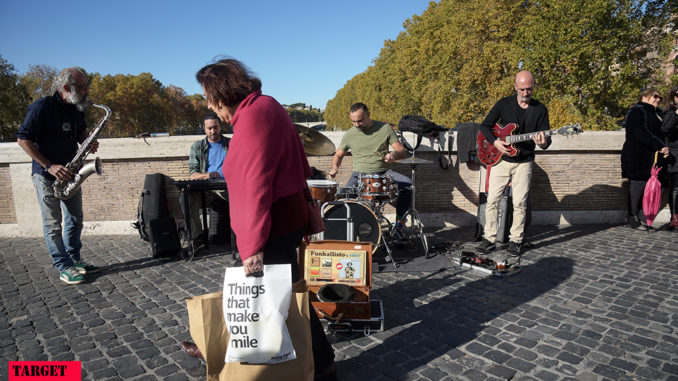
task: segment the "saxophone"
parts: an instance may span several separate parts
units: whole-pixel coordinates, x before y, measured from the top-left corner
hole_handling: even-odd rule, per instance
[[[75,156],[65,167],[73,173],[75,173],[74,177],[67,181],[56,180],[53,184],[53,189],[55,197],[61,200],[67,200],[75,195],[84,181],[93,173],[102,174],[101,161],[97,156],[93,162],[91,162],[85,165],[85,159],[90,152],[92,143],[97,137],[110,116],[111,111],[107,106],[96,104],[90,100],[88,100],[93,106],[104,110],[106,114],[98,123],[96,128],[90,135],[81,145]]]

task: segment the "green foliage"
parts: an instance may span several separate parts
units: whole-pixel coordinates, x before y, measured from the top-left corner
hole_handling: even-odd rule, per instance
[[[168,132],[173,135],[184,134],[202,134],[201,123],[202,115],[208,111],[203,97],[199,95],[187,96],[184,90],[172,85],[165,87],[149,73],[142,73],[138,75],[110,75],[102,76],[97,73],[90,76],[90,92],[89,96],[94,102],[104,104],[112,110],[112,115],[102,136],[111,137],[125,137],[134,136],[146,132]],[[87,114],[88,125],[93,126],[100,116]]]
[[[21,83],[19,75],[15,73],[15,67],[0,56],[0,141],[16,141],[15,133],[23,120],[25,114],[26,108],[29,104],[29,97],[27,89]]]
[[[294,123],[303,122],[318,122],[323,120],[323,116],[320,110],[314,109],[307,109],[305,104],[301,103],[297,103],[286,107],[287,112]]]
[[[328,126],[344,129],[350,127],[348,109],[355,101],[369,105],[373,119],[397,122],[404,114],[420,114],[440,124],[452,127],[458,122],[482,120],[496,100],[512,93],[515,74],[521,69],[532,70],[538,85],[533,96],[549,106],[553,129],[568,123],[578,122],[588,129],[618,129],[614,122],[623,116],[644,83],[652,82],[667,87],[666,77],[660,76],[661,61],[667,56],[671,43],[667,0],[528,0],[524,1],[500,0],[442,0],[430,3],[428,9],[403,23],[405,30],[394,40],[387,41],[373,65],[347,82],[327,104],[325,116]]]
[[[55,68],[47,65],[29,65],[29,70],[22,76],[20,81],[26,88],[29,94],[31,101],[35,101],[42,97],[52,95],[55,90],[53,87],[53,83],[59,71]]]

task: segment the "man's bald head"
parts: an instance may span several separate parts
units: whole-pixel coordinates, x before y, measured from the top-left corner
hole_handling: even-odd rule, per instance
[[[532,73],[528,71],[520,71],[516,76],[514,84],[514,87],[518,95],[518,100],[523,103],[529,103],[531,98],[534,87],[534,79]]]

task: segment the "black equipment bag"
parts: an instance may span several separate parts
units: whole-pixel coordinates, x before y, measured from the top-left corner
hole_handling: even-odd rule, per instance
[[[144,186],[139,198],[137,214],[137,221],[131,225],[139,231],[140,237],[145,241],[151,242],[151,233],[150,222],[156,219],[169,217],[169,211],[165,185],[165,175],[160,173],[146,175],[144,181]]]
[[[417,141],[415,147],[411,147],[405,142],[404,144],[409,151],[415,151],[420,145],[424,136],[430,139],[432,143],[435,142],[438,144],[439,164],[442,169],[448,169],[451,162],[451,157],[448,156],[449,161],[445,165],[443,162],[443,149],[440,140],[440,132],[447,132],[449,129],[445,127],[428,120],[422,116],[416,115],[405,115],[399,120],[398,129],[401,132],[411,132],[417,134]],[[448,154],[451,156],[451,144],[449,144],[449,149]],[[452,141],[448,139],[448,144]]]
[[[181,245],[175,220],[173,217],[162,217],[160,218],[152,219],[149,224],[150,228],[150,240],[153,257],[168,257],[178,255],[181,249]]]
[[[144,186],[139,199],[137,215],[137,220],[132,226],[137,229],[142,239],[151,243],[153,257],[177,255],[181,251],[181,246],[175,220],[170,216],[165,185],[165,175],[160,173],[146,175],[144,181]]]

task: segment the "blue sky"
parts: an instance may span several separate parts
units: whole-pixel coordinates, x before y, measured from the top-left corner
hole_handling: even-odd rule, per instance
[[[148,72],[165,85],[177,85],[189,94],[202,93],[194,74],[216,56],[227,55],[240,60],[262,79],[264,92],[284,104],[301,102],[321,109],[349,79],[370,66],[387,39],[395,39],[403,29],[402,22],[428,8],[429,0],[398,0],[330,1],[322,0],[176,1],[124,0],[110,1],[88,0],[41,1],[21,0],[0,0],[0,55],[23,74],[31,64],[41,64],[57,67],[80,66],[89,72],[105,74],[136,74]]]

